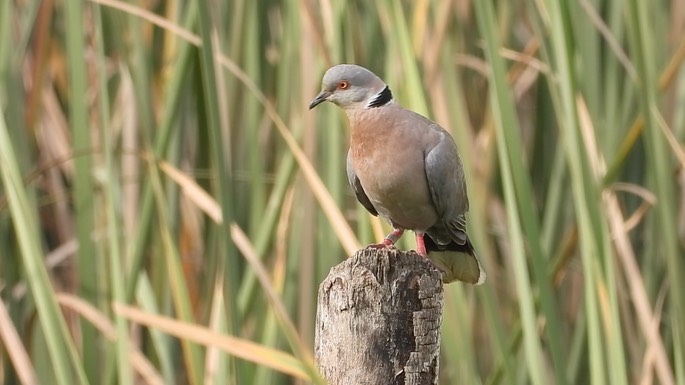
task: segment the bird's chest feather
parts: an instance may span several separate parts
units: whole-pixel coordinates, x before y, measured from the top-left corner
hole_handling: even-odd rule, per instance
[[[400,135],[396,132],[373,132],[353,132],[350,144],[350,160],[357,176],[367,196],[381,216],[395,225],[409,229],[425,230],[434,224],[437,218],[427,182],[424,165],[424,152],[422,147],[413,142],[413,137]]]

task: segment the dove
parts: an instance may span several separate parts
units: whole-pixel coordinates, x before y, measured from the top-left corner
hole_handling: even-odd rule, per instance
[[[469,208],[466,182],[462,165],[454,139],[444,128],[424,116],[402,107],[394,98],[388,85],[370,70],[354,64],[342,64],[329,68],[323,76],[321,92],[308,104],[310,110],[327,101],[339,106],[347,115],[351,131],[347,162],[348,181],[358,201],[373,215],[382,217],[394,228],[381,243],[368,246],[378,248],[393,247],[406,230],[413,230],[416,238],[416,252],[427,258],[442,271],[444,283],[459,281],[478,285],[485,282],[486,276],[466,231],[466,214]]]

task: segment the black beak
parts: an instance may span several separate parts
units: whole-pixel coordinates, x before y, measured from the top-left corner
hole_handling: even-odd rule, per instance
[[[331,93],[328,91],[323,90],[325,91],[322,91],[310,102],[309,107],[310,110],[327,100]]]

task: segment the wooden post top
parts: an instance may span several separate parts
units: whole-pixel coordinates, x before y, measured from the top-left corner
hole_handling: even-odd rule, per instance
[[[400,251],[394,248],[384,249],[367,248],[359,251],[353,256],[333,268],[319,287],[317,306],[315,353],[319,369],[330,385],[355,384],[400,384],[425,385],[437,383],[439,363],[440,329],[443,306],[443,286],[441,272],[429,261],[412,251]]]

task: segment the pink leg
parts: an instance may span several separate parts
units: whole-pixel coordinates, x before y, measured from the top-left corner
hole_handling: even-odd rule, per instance
[[[369,247],[376,248],[386,248],[394,245],[399,239],[402,235],[404,231],[404,229],[395,228],[391,233],[386,236],[382,243],[369,245]]]
[[[423,257],[427,257],[427,253],[424,240],[424,234],[420,232],[416,232],[415,234],[416,238],[416,245],[417,243],[416,252]]]

